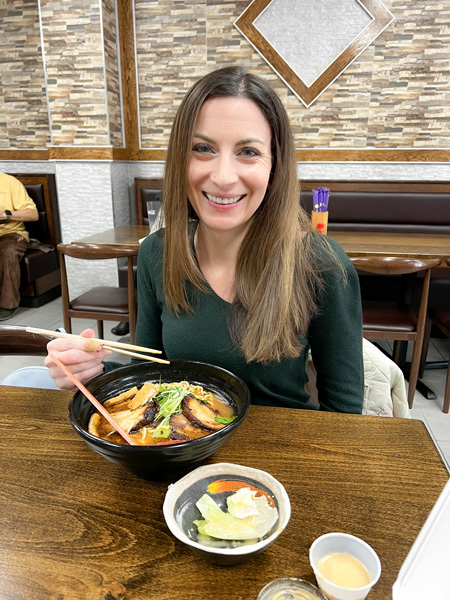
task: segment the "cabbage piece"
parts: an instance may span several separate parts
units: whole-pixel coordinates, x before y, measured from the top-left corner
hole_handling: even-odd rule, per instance
[[[258,507],[256,501],[256,491],[249,488],[241,488],[235,493],[229,496],[227,499],[228,513],[237,518],[243,518],[258,514]]]
[[[229,513],[222,511],[215,501],[208,494],[204,494],[197,502],[196,505],[205,520],[193,521],[201,534],[210,536],[216,538],[228,540],[237,540],[256,539],[261,538],[267,534],[275,524],[278,518],[278,510],[274,507],[270,507],[265,496],[257,497],[254,500],[257,510],[257,514],[242,518],[238,518]]]

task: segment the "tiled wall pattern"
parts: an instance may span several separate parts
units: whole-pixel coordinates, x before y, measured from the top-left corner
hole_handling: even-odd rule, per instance
[[[392,0],[384,3],[396,17],[394,24],[374,43],[373,52],[367,52],[366,63],[372,62],[372,72],[366,145],[376,147],[450,148],[450,3],[446,0],[429,3],[425,0]]]
[[[182,2],[175,0],[150,1],[144,0],[135,0],[135,25],[136,47],[141,138],[141,146],[145,148],[160,147],[167,144],[174,108],[178,106],[186,92],[194,82],[204,74],[208,51],[207,28],[207,0],[186,0]]]
[[[109,121],[110,144],[115,147],[124,147],[123,137],[122,98],[120,83],[119,57],[118,44],[118,31],[116,19],[117,13],[115,0],[102,0],[102,6],[103,41],[104,45],[104,60],[107,91],[107,105]]]
[[[205,73],[223,65],[242,64],[271,82],[287,107],[293,126],[297,148],[324,148],[449,149],[450,142],[450,0],[383,0],[396,19],[367,50],[362,53],[310,108],[306,108],[232,24],[252,0],[130,0],[134,2],[139,96],[139,115],[141,148],[166,149],[171,123],[177,106],[192,83]],[[0,0],[0,148],[42,148],[52,144],[58,146],[122,146],[122,122],[119,98],[119,72],[117,62],[116,0]],[[41,13],[44,57],[41,52],[39,30],[39,8]],[[354,0],[326,0],[333,5],[346,6]],[[46,71],[50,124],[48,118],[44,67]]]
[[[426,0],[384,0],[385,6],[392,12],[396,19],[366,51],[362,53],[310,108],[306,109],[232,24],[249,4],[250,0],[207,0],[179,3],[174,0],[160,0],[156,3],[136,0],[137,9],[136,15],[138,31],[143,25],[155,27],[151,41],[146,45],[145,60],[140,61],[138,75],[139,80],[142,147],[148,148],[166,148],[170,123],[183,92],[203,73],[228,64],[242,64],[271,82],[287,107],[293,126],[297,148],[437,148],[449,148],[450,142],[450,71],[447,64],[450,53],[450,0],[440,0],[431,4]],[[138,37],[138,48],[141,53],[145,39]],[[185,47],[173,55],[173,49],[180,44]],[[180,71],[180,52],[184,59]],[[158,82],[157,94],[153,87]],[[158,25],[162,32],[157,34]]]
[[[130,178],[129,164],[121,161],[113,161],[111,164],[111,181],[110,185],[112,194],[112,199],[114,226],[126,225],[134,221],[134,198],[132,193],[132,188],[133,182]]]
[[[39,23],[38,0],[16,0],[12,2],[1,0],[0,6],[0,149],[19,148],[45,148],[50,142],[48,117]]]
[[[68,2],[64,0],[40,0],[49,107],[51,116],[52,138],[53,145],[83,145],[100,146],[109,144],[109,135],[107,119],[106,96],[103,65],[100,6],[98,0],[84,0],[81,7],[78,3]]]

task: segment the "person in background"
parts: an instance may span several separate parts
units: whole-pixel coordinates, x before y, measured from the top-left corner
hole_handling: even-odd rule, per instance
[[[163,189],[163,215],[165,227],[145,238],[138,257],[138,313],[136,341],[138,345],[161,349],[168,359],[186,359],[216,364],[241,377],[248,385],[255,404],[355,413],[363,411],[362,313],[358,277],[343,249],[331,239],[312,231],[310,220],[300,205],[296,158],[289,121],[285,108],[269,84],[240,67],[227,67],[204,76],[186,95],[177,112],[169,141]],[[53,339],[47,346],[82,382],[120,365],[105,360],[110,353],[99,347],[96,352],[85,352],[83,339]],[[319,406],[312,404],[306,387],[309,350],[316,368]],[[48,356],[45,361],[59,388],[72,389],[73,385]],[[94,337],[93,330],[85,330],[82,337]]]
[[[29,245],[29,235],[23,222],[36,221],[40,218],[34,202],[28,195],[24,186],[17,178],[0,172],[0,321],[10,319],[19,305],[20,299],[19,289],[20,285],[20,268],[19,264]]]

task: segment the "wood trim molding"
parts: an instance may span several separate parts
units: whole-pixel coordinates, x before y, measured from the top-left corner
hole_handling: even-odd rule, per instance
[[[49,154],[49,160],[113,160],[113,152],[112,147],[85,147],[81,146],[75,147],[52,146],[48,148]]]
[[[308,108],[318,97],[355,59],[361,52],[371,44],[394,19],[393,15],[386,8],[380,0],[358,0],[373,18],[370,24],[366,27],[310,86],[306,85],[300,77],[271,45],[269,41],[263,36],[253,24],[255,20],[264,10],[270,4],[271,0],[254,0],[239,18],[234,23],[235,27],[241,32]]]
[[[49,157],[48,149],[35,150],[31,149],[0,149],[0,161],[47,161]]]
[[[312,190],[321,187],[325,187],[330,189],[334,192],[353,192],[406,193],[420,193],[435,194],[442,193],[448,195],[450,192],[450,184],[445,182],[431,181],[361,181],[339,180],[314,180],[300,179],[300,188],[302,192]]]
[[[424,162],[431,163],[450,162],[450,149],[372,149],[362,148],[357,150],[347,149],[326,149],[296,149],[296,155],[297,161],[302,162],[403,162],[407,163],[412,162]],[[123,158],[120,153],[125,152],[121,149],[114,149],[113,154],[115,159],[120,160],[155,161],[165,162],[167,155],[167,149],[143,149],[139,150],[131,157],[128,152],[127,157]]]
[[[60,160],[103,160],[165,162],[167,154],[167,149],[139,149],[100,147],[83,147],[52,147],[46,150],[22,150],[10,149],[0,150],[0,161],[37,161]],[[414,162],[433,163],[450,162],[450,149],[362,149],[357,150],[319,149],[296,149],[296,161],[303,162]]]
[[[129,160],[146,161],[160,161],[165,162],[167,155],[167,149],[140,149],[134,153],[132,158]]]
[[[450,162],[450,149],[371,149],[363,148],[358,150],[336,149],[296,149],[296,157],[299,162],[407,162]]]
[[[133,0],[117,0],[119,46],[120,50],[121,79],[122,97],[124,121],[123,125],[127,158],[121,160],[143,160],[137,157],[140,149],[139,130],[140,132],[137,86],[137,74],[135,56],[135,39],[133,5]]]

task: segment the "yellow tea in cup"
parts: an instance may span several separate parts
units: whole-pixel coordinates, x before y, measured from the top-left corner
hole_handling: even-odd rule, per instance
[[[327,597],[334,600],[364,600],[371,589],[377,582],[381,574],[381,564],[379,558],[373,548],[363,540],[353,535],[341,532],[330,532],[319,537],[312,543],[309,553],[310,563],[315,574],[318,585]]]
[[[359,588],[370,584],[371,578],[369,573],[363,563],[349,554],[348,553],[328,553],[320,559],[317,564],[317,569],[322,576],[329,581],[344,588]]]

